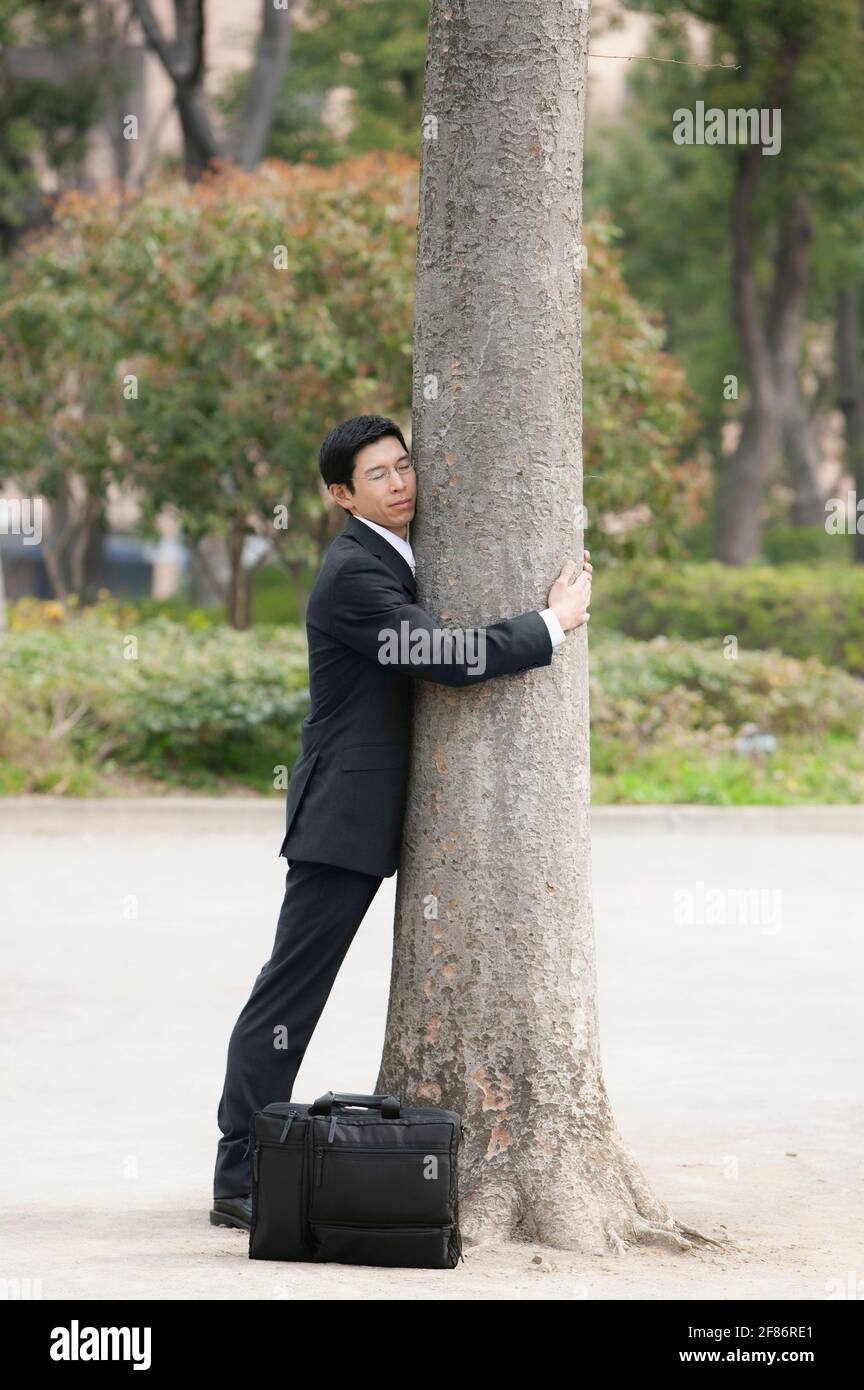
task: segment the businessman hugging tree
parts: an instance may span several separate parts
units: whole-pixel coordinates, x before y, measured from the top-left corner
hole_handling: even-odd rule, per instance
[[[414,686],[411,768],[398,881],[392,982],[383,1059],[375,1091],[458,1110],[468,1126],[461,1171],[459,1208],[467,1243],[512,1238],[599,1252],[647,1242],[684,1250],[708,1239],[676,1222],[653,1194],[617,1132],[604,1085],[599,1052],[590,868],[587,626],[574,630],[548,669],[529,669],[467,689],[418,680]],[[444,623],[481,625],[544,604],[549,576],[582,551],[580,300],[581,180],[590,4],[568,0],[431,0],[424,109],[415,321],[413,454],[421,484],[413,535],[422,603]]]

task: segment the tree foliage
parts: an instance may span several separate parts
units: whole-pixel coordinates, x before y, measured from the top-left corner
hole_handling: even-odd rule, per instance
[[[103,188],[97,196],[71,192],[59,204],[53,229],[32,242],[11,272],[0,320],[0,385],[8,404],[0,435],[5,456],[15,459],[29,491],[49,493],[71,471],[103,491],[108,480],[137,487],[152,520],[163,505],[174,505],[192,542],[214,534],[226,543],[232,563],[227,597],[232,620],[245,626],[250,605],[243,542],[254,533],[272,541],[287,559],[307,563],[317,544],[324,507],[317,488],[317,446],[327,427],[344,416],[372,410],[403,415],[411,406],[410,338],[416,174],[414,163],[396,156],[354,160],[331,170],[272,162],[249,174],[227,167],[190,186],[178,181],[155,183],[140,192]]]
[[[229,616],[240,627],[249,621],[253,567],[247,542],[254,535],[272,543],[288,568],[313,565],[327,534],[327,510],[318,482],[317,447],[327,427],[364,410],[406,417],[411,405],[411,342],[417,201],[417,162],[392,154],[359,157],[329,169],[268,161],[252,174],[225,165],[191,186],[180,180],[157,181],[138,191],[106,186],[96,196],[72,191],[60,201],[52,229],[31,239],[9,269],[0,319],[0,387],[7,405],[0,423],[1,456],[28,493],[57,498],[73,477],[84,495],[101,500],[110,482],[136,488],[152,525],[163,506],[175,507],[191,542],[219,536],[232,563],[225,593]],[[586,504],[600,550],[618,555],[671,553],[703,506],[707,474],[689,447],[696,423],[681,367],[664,351],[662,328],[627,291],[607,223],[599,222],[587,232],[588,262],[585,271]]]

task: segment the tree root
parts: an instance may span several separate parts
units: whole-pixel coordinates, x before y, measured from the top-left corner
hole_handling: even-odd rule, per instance
[[[633,1220],[632,1227],[627,1237],[610,1227],[606,1227],[606,1235],[613,1250],[620,1254],[634,1246],[656,1246],[672,1250],[677,1253],[697,1248],[713,1248],[725,1251],[729,1246],[729,1241],[715,1239],[672,1219],[668,1223],[646,1220],[637,1217]]]

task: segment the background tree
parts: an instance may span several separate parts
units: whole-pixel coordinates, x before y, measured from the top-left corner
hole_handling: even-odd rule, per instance
[[[105,5],[76,0],[5,0],[0,9],[0,65],[0,250],[7,254],[26,230],[49,221],[51,200],[41,191],[48,175],[62,189],[77,185],[80,179],[90,131],[103,108],[108,84],[106,57],[111,51],[115,35],[114,19]]]
[[[384,1054],[376,1089],[459,1110],[469,1125],[459,1199],[467,1238],[521,1237],[564,1248],[617,1249],[634,1240],[687,1246],[689,1233],[670,1219],[617,1134],[600,1068],[590,880],[587,635],[583,626],[557,654],[552,668],[456,691],[422,682],[415,686],[412,774],[397,892],[396,938]],[[412,530],[424,600],[444,623],[473,626],[542,604],[564,557],[581,555],[580,241],[582,164],[589,6],[564,0],[431,0],[424,114],[414,358],[414,445],[421,486],[418,520]]]
[[[844,416],[848,464],[854,480],[856,503],[864,502],[864,353],[862,349],[862,293],[857,284],[837,292],[836,344],[838,401]],[[853,556],[857,563],[864,564],[864,512],[856,512],[850,520],[853,527]]]
[[[399,5],[368,3],[364,0],[307,0],[306,21],[294,34],[291,81],[284,85],[267,152],[290,160],[313,159],[326,165],[379,148],[418,155],[428,12],[428,0],[400,0]],[[325,122],[327,95],[334,87],[348,91],[345,129]],[[242,96],[247,82],[244,77],[236,88]],[[238,97],[235,93],[229,111],[237,109]]]
[[[165,505],[174,505],[192,544],[215,535],[226,549],[225,579],[218,578],[232,625],[248,625],[255,568],[273,553],[297,579],[315,561],[326,537],[325,512],[318,486],[317,449],[325,423],[366,410],[402,415],[410,404],[412,257],[416,220],[416,164],[400,155],[362,158],[328,170],[270,162],[251,175],[228,168],[191,185],[174,180],[134,192],[104,188],[96,195],[70,194],[57,207],[55,222],[11,268],[0,318],[0,386],[8,406],[0,426],[0,451],[32,494],[102,497],[109,481],[135,486],[152,523]],[[51,569],[59,597],[77,584]],[[248,542],[256,534],[264,542],[250,558]]]
[[[582,273],[583,299],[584,450],[586,465],[585,499],[590,547],[598,558],[616,559],[679,555],[685,550],[687,534],[704,518],[713,483],[706,449],[695,448],[700,424],[694,394],[680,363],[663,348],[666,335],[657,315],[650,314],[630,292],[621,273],[621,254],[612,246],[612,227],[603,219],[585,227],[586,265]]]
[[[214,159],[232,157],[243,169],[253,169],[263,157],[273,117],[279,103],[289,61],[293,0],[262,0],[260,27],[255,60],[245,86],[245,95],[232,130],[225,132],[215,122],[206,90],[206,0],[174,0],[175,32],[171,39],[164,34],[148,0],[129,0],[149,46],[157,56],[174,87],[177,110],[182,130],[186,172],[196,178]]]
[[[111,386],[119,344],[117,311],[112,288],[99,269],[97,247],[80,234],[78,218],[101,203],[101,197],[68,191],[57,204],[58,220],[49,229],[25,237],[18,254],[4,264],[0,292],[0,392],[4,405],[0,417],[0,484],[13,479],[27,496],[43,496],[51,511],[43,535],[42,556],[55,596],[65,603],[71,593],[84,594],[88,554],[102,520],[108,484],[115,472],[118,391]]]
[[[83,591],[88,544],[111,482],[135,487],[151,530],[164,506],[174,506],[235,626],[249,623],[255,571],[272,558],[288,573],[302,602],[304,579],[330,537],[331,509],[322,506],[315,453],[326,422],[367,409],[402,415],[409,403],[418,164],[404,156],[369,156],[325,170],[270,161],[254,174],[215,170],[194,186],[170,179],[137,192],[115,188],[61,200],[53,227],[10,267],[0,324],[0,383],[8,406],[0,430],[5,472],[53,503],[44,557],[58,598]],[[605,223],[587,231],[588,265],[584,271],[590,330],[586,354],[586,382],[590,404],[588,508],[601,552],[612,557],[678,553],[686,528],[703,513],[708,478],[705,462],[689,450],[696,424],[681,367],[662,349],[663,332],[627,291]],[[207,538],[218,538],[226,561],[216,569]]]
[[[765,492],[782,454],[791,491],[793,522],[818,522],[824,518],[815,427],[801,386],[807,314],[830,319],[832,308],[811,292],[811,272],[843,206],[859,202],[863,160],[855,135],[862,69],[861,15],[856,0],[819,7],[768,0],[720,5],[714,0],[628,0],[628,8],[652,11],[663,20],[651,42],[651,53],[693,61],[700,59],[686,25],[696,19],[708,26],[710,61],[738,67],[708,71],[686,66],[644,63],[633,80],[630,131],[605,137],[605,152],[591,163],[593,194],[609,201],[615,221],[624,229],[625,272],[637,294],[665,311],[672,347],[685,360],[719,459],[719,431],[725,416],[723,382],[731,375],[738,377],[744,407],[738,444],[721,465],[716,545],[721,558],[738,563],[758,554]],[[697,99],[719,109],[782,108],[782,149],[777,156],[762,156],[759,146],[678,146],[671,139],[673,112],[694,106]],[[719,322],[732,306],[733,344]],[[671,249],[675,251],[675,275],[668,274]],[[661,178],[665,198],[655,196]]]

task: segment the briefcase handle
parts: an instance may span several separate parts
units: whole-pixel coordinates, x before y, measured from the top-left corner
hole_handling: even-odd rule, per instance
[[[392,1095],[368,1095],[349,1093],[336,1093],[329,1091],[317,1099],[309,1108],[309,1114],[330,1114],[334,1105],[352,1105],[380,1109],[384,1118],[400,1118],[400,1098]]]

